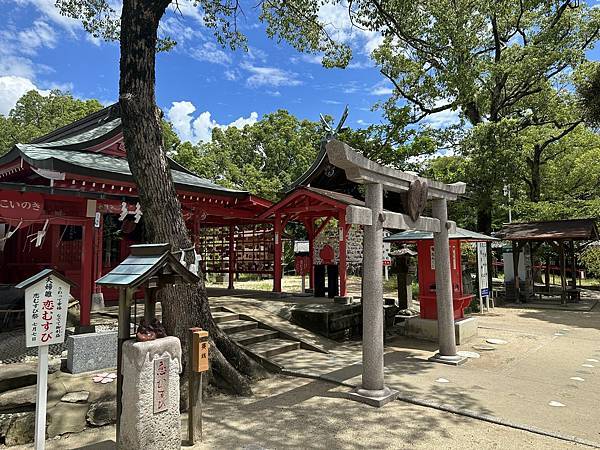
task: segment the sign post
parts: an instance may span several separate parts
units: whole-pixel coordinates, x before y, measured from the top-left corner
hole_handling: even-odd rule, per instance
[[[188,372],[188,397],[189,401],[188,414],[188,443],[191,447],[198,441],[202,441],[202,383],[203,373],[209,369],[209,351],[208,332],[198,328],[190,328],[189,340],[190,346],[190,368]]]
[[[57,272],[51,269],[46,269],[18,284],[16,288],[25,290],[25,315],[26,347],[38,347],[38,360],[36,398],[35,433],[34,445],[36,450],[43,450],[45,446],[45,436],[48,364],[48,345],[64,343],[70,287],[72,283]]]
[[[384,241],[382,251],[382,264],[383,262],[385,280],[388,281],[389,279],[389,269],[392,263],[390,254],[391,248],[391,243]],[[391,234],[388,229],[383,231],[384,238],[390,236]]]
[[[487,244],[484,242],[476,242],[477,254],[478,280],[478,295],[480,302],[480,309],[483,313],[483,299],[486,298],[486,309],[489,311],[490,300],[489,302],[490,293],[488,276],[487,253]]]

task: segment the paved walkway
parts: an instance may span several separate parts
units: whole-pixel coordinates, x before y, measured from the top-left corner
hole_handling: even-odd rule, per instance
[[[403,397],[447,409],[467,411],[495,417],[522,426],[535,428],[591,442],[600,442],[600,309],[597,305],[592,311],[565,311],[507,308],[497,308],[490,314],[479,316],[479,337],[460,347],[461,351],[477,352],[479,356],[458,367],[446,366],[426,361],[437,350],[434,344],[396,336],[386,343],[386,383],[400,391]],[[209,399],[205,407],[205,442],[194,447],[200,449],[265,449],[288,448],[333,449],[407,448],[506,449],[559,449],[586,446],[403,401],[392,402],[379,410],[346,399],[348,387],[316,379],[276,376],[260,382],[254,387],[255,396],[251,398],[220,396]],[[337,343],[297,327],[274,313],[290,307],[290,299],[263,300],[222,296],[212,301],[284,329],[328,350],[329,354],[302,351],[290,356],[280,355],[287,370],[355,385],[360,383],[361,363],[360,343]],[[105,427],[49,442],[49,449],[114,449],[114,427]],[[487,339],[497,339],[506,343],[488,344]]]
[[[592,311],[565,311],[506,308],[496,308],[492,313],[479,316],[478,337],[458,349],[462,351],[475,352],[479,357],[462,366],[454,367],[432,363],[427,360],[437,349],[434,344],[398,336],[386,344],[386,383],[397,389],[406,397],[494,416],[503,420],[600,443],[600,430],[595,424],[600,423],[600,310],[597,305]],[[291,372],[356,385],[360,385],[361,363],[360,343],[335,343],[293,325],[272,313],[285,310],[291,301],[286,299],[266,301],[246,298],[242,300],[222,297],[219,301],[237,311],[246,313],[294,333],[328,350],[328,356],[300,350],[273,358]],[[486,339],[500,339],[504,344],[489,344]]]
[[[561,449],[585,447],[521,431],[398,401],[379,409],[347,400],[344,395],[348,389],[319,381],[285,377],[272,377],[254,386],[255,397],[241,398],[218,396],[206,402],[204,413],[204,441],[192,449],[240,449],[251,450],[274,449],[430,449]],[[105,427],[48,442],[47,449],[114,450],[114,427]],[[185,416],[182,421],[185,433],[186,420]]]

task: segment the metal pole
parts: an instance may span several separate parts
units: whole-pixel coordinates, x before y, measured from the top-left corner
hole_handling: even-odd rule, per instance
[[[372,215],[372,225],[364,227],[363,262],[363,331],[362,357],[363,363],[362,388],[368,390],[384,390],[384,361],[383,356],[384,352],[383,337],[383,302],[382,261],[383,231],[383,188],[381,184],[367,184],[366,189],[366,207],[371,209]]]
[[[457,355],[454,321],[451,270],[449,236],[448,230],[447,201],[445,198],[435,198],[432,203],[432,215],[440,221],[440,231],[434,234],[435,264],[436,298],[437,307],[439,351],[432,359],[434,361],[452,364],[460,364],[466,360]]]
[[[44,450],[45,446],[45,433],[46,415],[47,393],[48,358],[48,345],[45,345],[38,347],[38,366],[37,375],[36,398],[35,432],[35,450]]]

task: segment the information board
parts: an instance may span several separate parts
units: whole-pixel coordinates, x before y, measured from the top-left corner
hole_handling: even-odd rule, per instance
[[[50,274],[25,289],[25,311],[26,347],[33,347],[63,343],[65,339],[65,333],[70,285],[54,275]]]

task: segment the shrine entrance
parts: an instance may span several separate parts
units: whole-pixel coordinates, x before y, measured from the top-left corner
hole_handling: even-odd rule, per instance
[[[309,264],[309,288],[313,290],[315,296],[324,296],[325,276],[328,276],[328,291],[329,297],[339,296],[343,297],[347,296],[347,243],[350,224],[346,223],[347,207],[351,205],[364,205],[364,202],[349,195],[308,186],[301,186],[296,188],[279,202],[267,210],[261,215],[262,219],[273,221],[275,230],[274,255],[275,260],[273,288],[273,292],[282,292],[282,277],[283,271],[281,262],[283,251],[283,247],[281,238],[288,223],[292,221],[303,223],[307,234],[309,246],[308,252]],[[319,252],[315,252],[315,239],[320,236],[328,225],[336,227],[335,239],[330,241],[321,248]],[[336,284],[340,290],[335,290]]]

